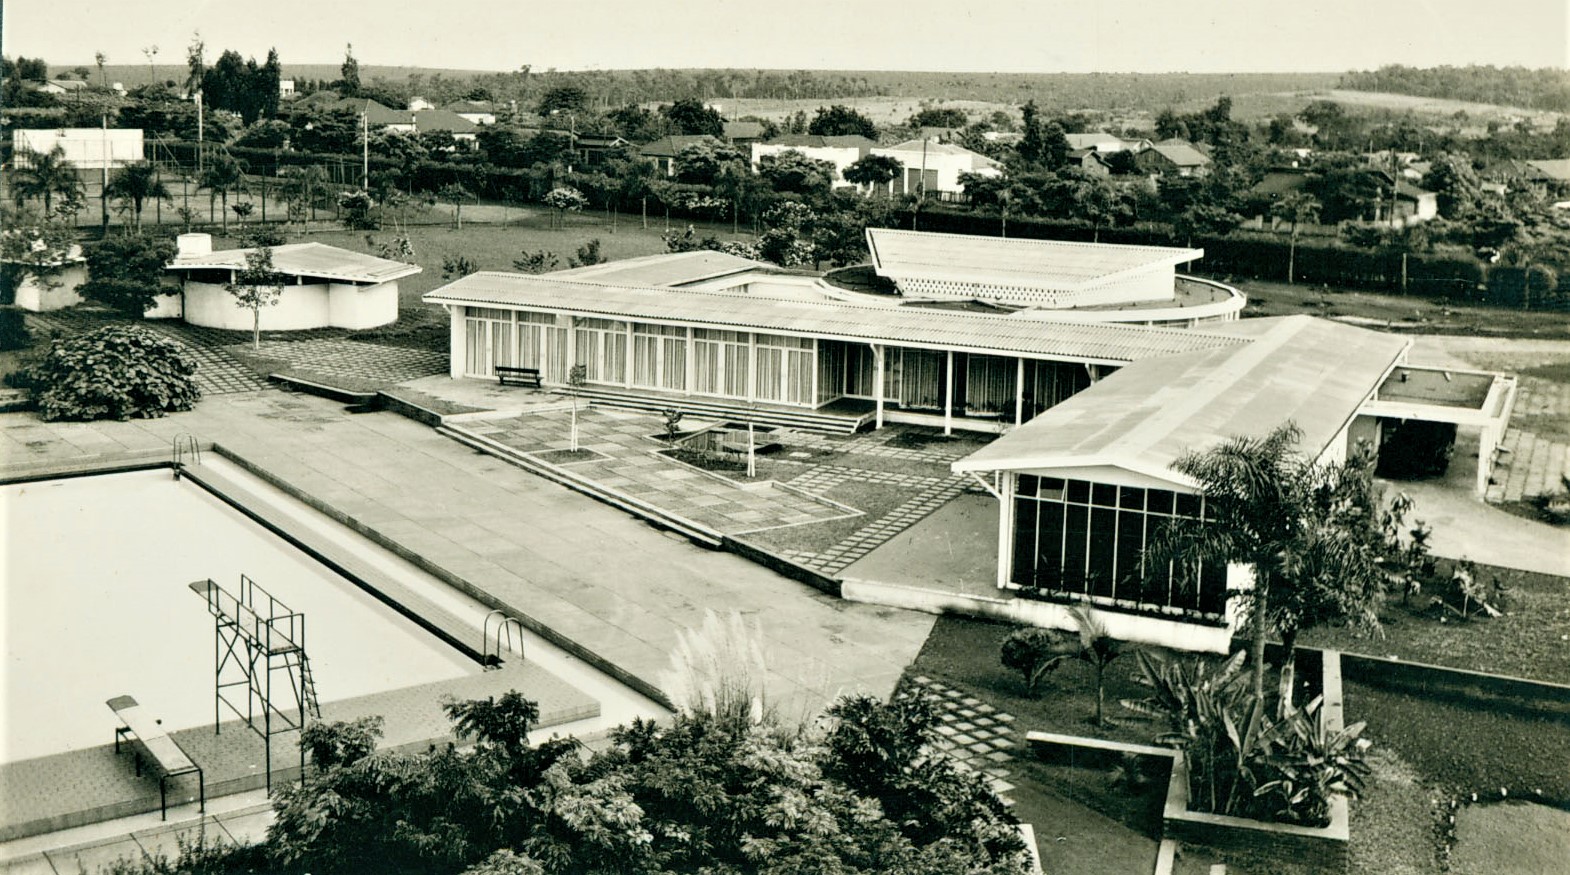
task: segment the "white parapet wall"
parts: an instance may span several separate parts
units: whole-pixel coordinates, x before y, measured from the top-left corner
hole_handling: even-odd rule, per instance
[[[46,283],[31,275],[25,275],[19,282],[15,291],[14,302],[19,308],[34,312],[44,312],[63,309],[80,304],[83,300],[78,293],[78,287],[88,279],[85,264],[72,264],[60,268],[48,278]]]
[[[1006,620],[1017,623],[1055,629],[1074,630],[1078,629],[1070,605],[1022,598],[1002,599],[848,578],[841,578],[841,594],[846,600],[941,614],[949,613]],[[1173,619],[1104,610],[1097,613],[1111,636],[1119,640],[1195,652],[1226,653],[1230,648],[1233,631],[1225,626],[1202,625]]]
[[[285,285],[276,305],[262,307],[260,322],[262,330],[276,331],[334,327],[361,329],[388,324],[397,320],[398,294],[397,280],[369,286],[358,286],[348,283],[314,283],[302,285]],[[251,330],[253,326],[252,310],[239,306],[224,285],[187,280],[184,287],[184,318],[188,323],[199,326],[232,330]]]

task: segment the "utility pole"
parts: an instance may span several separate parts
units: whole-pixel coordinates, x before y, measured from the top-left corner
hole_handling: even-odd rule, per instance
[[[198,113],[198,137],[197,166],[198,174],[202,173],[204,162],[204,105],[203,92],[198,90],[195,95],[195,100]]]
[[[107,203],[108,193],[107,188],[109,180],[108,170],[109,166],[109,152],[107,130],[107,112],[101,115],[102,129],[102,152],[101,179],[101,217],[103,232],[107,234],[109,215]]]
[[[369,144],[368,131],[368,114],[363,110],[361,114],[362,126],[362,141],[363,145],[362,158],[362,189],[369,192],[368,171],[368,148]]]

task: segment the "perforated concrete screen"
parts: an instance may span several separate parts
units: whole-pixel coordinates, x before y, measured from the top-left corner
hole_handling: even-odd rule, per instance
[[[983,299],[1027,306],[1057,309],[1173,299],[1175,266],[1202,257],[1203,250],[1192,249],[1012,239],[878,229],[868,229],[868,241],[877,273],[894,281],[906,296],[951,300]]]

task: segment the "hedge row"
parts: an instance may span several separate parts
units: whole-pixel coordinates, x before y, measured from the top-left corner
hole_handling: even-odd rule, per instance
[[[1488,265],[1470,257],[1431,253],[1408,253],[1374,251],[1299,238],[1294,266],[1297,282],[1341,289],[1403,293],[1424,298],[1542,310],[1570,310],[1570,271],[1560,273],[1547,266],[1519,267]],[[1286,238],[1250,232],[1223,236],[1202,236],[1192,239],[1192,246],[1204,249],[1203,268],[1209,274],[1273,281],[1285,281],[1291,243]],[[1190,241],[1174,240],[1166,225],[1148,223],[1097,230],[1082,222],[1009,218],[1006,233],[1012,237],[1144,245],[1184,245]],[[997,236],[1003,232],[1001,218],[926,205],[914,220],[919,230]],[[903,227],[911,227],[911,214],[902,214]]]

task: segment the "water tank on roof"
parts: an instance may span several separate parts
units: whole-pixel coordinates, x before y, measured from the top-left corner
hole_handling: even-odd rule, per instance
[[[210,254],[212,250],[212,236],[207,233],[187,233],[177,236],[177,257],[201,256]]]

